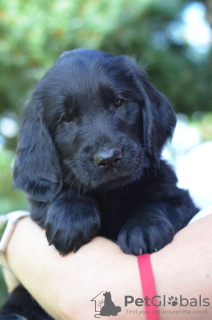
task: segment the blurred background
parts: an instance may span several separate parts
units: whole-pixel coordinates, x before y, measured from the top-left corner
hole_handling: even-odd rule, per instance
[[[35,85],[51,65],[63,51],[74,49],[82,47],[103,50],[115,55],[124,54],[134,56],[141,64],[148,74],[151,82],[168,97],[178,115],[178,125],[173,140],[172,147],[168,147],[164,153],[177,168],[185,155],[194,147],[208,141],[212,140],[212,48],[212,0],[195,1],[173,0],[169,1],[165,0],[86,0],[0,0],[0,7],[0,214],[15,210],[28,208],[25,196],[20,192],[12,190],[12,165],[14,160],[20,113],[25,102],[30,96]],[[0,278],[0,304],[5,297],[5,285]]]

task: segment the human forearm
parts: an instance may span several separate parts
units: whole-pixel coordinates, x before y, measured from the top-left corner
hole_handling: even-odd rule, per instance
[[[163,299],[164,295],[166,299],[165,307],[161,298],[160,314],[161,319],[166,320],[179,320],[183,318],[185,320],[202,319],[207,320],[212,319],[212,251],[211,247],[212,243],[212,214],[202,219],[181,230],[175,237],[173,242],[158,252],[152,255],[151,260],[156,283],[156,291]],[[174,307],[168,304],[170,296],[177,297],[177,305]],[[178,314],[174,313],[175,310],[181,311]],[[206,297],[206,304],[202,301]],[[206,305],[209,301],[210,305]],[[179,305],[181,301],[182,306]]]
[[[81,248],[76,254],[71,253],[64,257],[60,256],[53,246],[48,246],[44,231],[39,228],[34,222],[26,218],[19,222],[9,244],[7,251],[7,257],[9,264],[14,271],[16,275],[27,289],[46,310],[57,319],[86,319],[94,317],[94,302],[89,301],[102,291],[111,291],[114,303],[124,309],[124,303],[123,296],[129,294],[141,297],[141,290],[138,270],[137,266],[136,257],[123,254],[118,246],[108,240],[101,238],[97,238]],[[115,318],[118,319],[134,319],[122,313]]]
[[[123,254],[117,245],[103,238],[95,238],[88,244],[84,246],[75,254],[71,253],[64,257],[60,256],[53,246],[48,246],[44,232],[34,222],[27,218],[19,222],[8,247],[7,256],[10,265],[20,280],[44,308],[57,319],[82,319],[94,318],[94,302],[89,301],[101,291],[111,291],[114,303],[123,309],[115,319],[138,319],[138,314],[130,313],[126,310],[144,311],[143,307],[139,307],[134,304],[124,305],[124,297],[129,294],[135,298],[143,298],[141,289],[136,257]],[[158,252],[151,255],[152,264],[155,280],[157,294],[162,297],[165,295],[167,300],[171,296],[183,297],[189,299],[201,296],[208,299],[212,304],[212,297],[211,293],[212,281],[211,271],[212,261],[211,247],[212,239],[211,231],[212,227],[212,216],[209,216],[179,232],[175,237],[173,242]],[[194,319],[193,311],[208,311],[203,316],[204,320],[212,318],[211,306],[207,308],[203,306],[192,307],[189,305],[185,308],[179,306],[174,308],[166,303],[164,308],[163,303],[159,308],[161,320]],[[187,314],[171,314],[166,311],[175,311],[178,307],[181,311],[186,310]],[[140,314],[139,319],[145,319],[144,314]]]

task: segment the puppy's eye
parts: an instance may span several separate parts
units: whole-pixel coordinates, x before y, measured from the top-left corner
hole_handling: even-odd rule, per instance
[[[74,116],[70,114],[66,114],[61,117],[61,122],[73,122],[74,120]]]
[[[118,98],[118,97],[114,99],[114,103],[113,101],[115,107],[121,107],[124,102],[124,99]]]

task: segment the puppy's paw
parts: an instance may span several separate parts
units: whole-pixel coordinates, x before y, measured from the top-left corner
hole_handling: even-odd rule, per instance
[[[163,219],[155,221],[154,223],[147,223],[139,219],[134,219],[126,223],[122,228],[118,235],[117,243],[120,247],[124,253],[132,254],[137,255],[144,253],[151,253],[159,250],[172,241],[174,234],[174,230],[171,224],[167,219],[163,218]]]
[[[47,214],[45,226],[47,239],[48,239],[49,245],[53,244],[60,254],[66,255],[68,253],[73,250],[75,252],[83,245],[89,242],[92,238],[96,236],[99,230],[100,226],[100,215],[96,203],[92,199],[86,198],[81,199],[77,199],[73,200],[61,199],[54,201],[49,207]]]

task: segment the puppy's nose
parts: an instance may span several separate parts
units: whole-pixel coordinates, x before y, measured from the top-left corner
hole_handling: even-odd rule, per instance
[[[122,158],[122,154],[120,149],[108,149],[110,150],[101,151],[97,152],[94,156],[94,163],[101,169],[106,169],[110,167],[116,167],[119,165]]]

